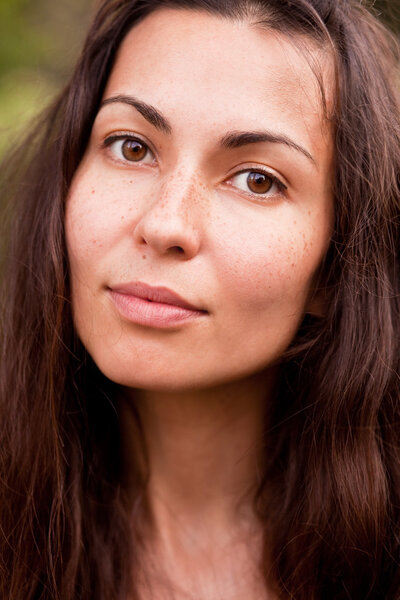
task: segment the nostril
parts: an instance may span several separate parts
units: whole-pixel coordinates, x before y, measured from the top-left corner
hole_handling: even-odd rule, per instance
[[[183,254],[184,253],[184,249],[180,246],[174,246],[170,249],[172,250],[179,254]]]

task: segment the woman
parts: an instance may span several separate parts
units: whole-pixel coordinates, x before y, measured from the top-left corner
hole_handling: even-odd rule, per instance
[[[359,2],[318,0],[185,0],[105,0],[95,18],[72,80],[37,128],[9,162],[7,251],[3,267],[1,385],[1,597],[13,599],[197,598],[394,599],[399,595],[399,277],[400,119],[397,83],[398,49],[393,38]]]

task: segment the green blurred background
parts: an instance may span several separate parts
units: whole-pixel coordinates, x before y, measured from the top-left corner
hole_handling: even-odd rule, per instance
[[[30,119],[44,107],[65,81],[79,52],[83,37],[98,0],[0,0],[0,156],[14,136],[26,126]],[[400,31],[400,0],[380,0],[375,2],[375,7],[394,30]]]
[[[81,44],[92,14],[95,2],[91,0],[0,0],[0,153],[1,155],[15,134],[25,127],[33,116],[48,104],[54,94],[65,82],[73,64],[79,53]]]

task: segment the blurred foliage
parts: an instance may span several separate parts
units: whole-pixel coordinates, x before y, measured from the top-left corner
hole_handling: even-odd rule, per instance
[[[65,80],[79,52],[83,36],[89,22],[92,4],[91,0],[0,0],[0,154],[9,143],[12,137],[23,128],[26,123],[46,105]]]
[[[46,105],[65,80],[77,55],[96,0],[0,0],[0,154],[10,142],[11,138],[25,126],[28,121]],[[400,0],[377,0],[374,4],[378,14],[394,28],[400,28]]]

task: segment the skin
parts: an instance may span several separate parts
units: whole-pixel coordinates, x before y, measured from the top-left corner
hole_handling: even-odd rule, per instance
[[[149,15],[125,37],[106,88],[103,100],[129,95],[156,108],[168,122],[170,130],[156,128],[135,108],[122,102],[109,102],[101,108],[95,120],[88,148],[71,186],[67,203],[66,226],[75,324],[81,339],[102,372],[121,386],[120,410],[127,477],[135,456],[133,402],[138,409],[143,429],[150,472],[148,489],[149,519],[147,569],[157,562],[159,577],[154,577],[153,597],[166,598],[162,573],[166,572],[178,598],[253,598],[272,597],[261,582],[256,566],[261,554],[260,528],[251,506],[251,493],[258,481],[268,403],[276,379],[279,360],[295,334],[305,313],[324,310],[313,284],[330,240],[333,210],[331,179],[333,155],[331,134],[323,116],[319,87],[304,56],[286,38],[243,22],[235,22],[200,13],[167,9]],[[119,314],[108,289],[130,280],[168,287],[205,312],[201,317],[166,330],[135,324]],[[114,134],[135,134],[152,149],[141,162],[124,160],[117,142],[107,146],[103,142]],[[219,142],[231,132],[268,131],[291,140],[291,144],[262,141],[228,149]],[[245,176],[238,174],[245,170],[265,169],[287,187],[273,185],[267,195],[251,194]],[[330,63],[309,44],[329,78]]]

